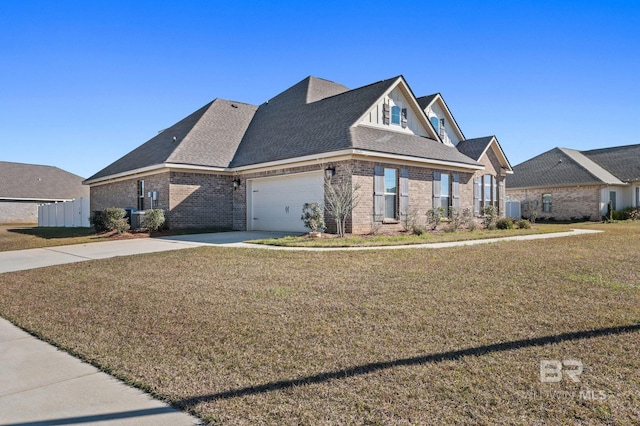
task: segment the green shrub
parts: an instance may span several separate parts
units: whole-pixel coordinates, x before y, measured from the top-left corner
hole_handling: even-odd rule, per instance
[[[106,227],[104,215],[103,211],[92,211],[89,219],[90,223],[96,232],[100,233],[108,231],[107,227]]]
[[[110,231],[117,229],[118,221],[125,218],[126,214],[125,210],[121,208],[106,208],[102,212],[106,229]],[[119,226],[122,227],[122,225]]]
[[[531,223],[526,219],[520,219],[514,224],[516,225],[518,229],[530,229],[531,227]]]
[[[514,224],[512,219],[510,218],[502,218],[496,221],[496,228],[501,230],[514,229]]]
[[[113,229],[117,230],[118,234],[122,234],[130,229],[130,225],[127,219],[123,217],[123,218],[115,220],[112,223]]]
[[[161,228],[162,228],[165,223],[165,219],[164,210],[160,209],[150,209],[145,211],[142,222],[142,227],[150,231],[156,231]]]

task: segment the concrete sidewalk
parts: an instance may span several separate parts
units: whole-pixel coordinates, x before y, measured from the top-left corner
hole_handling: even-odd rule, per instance
[[[270,238],[277,238],[291,234],[280,232],[265,232],[257,231],[245,232],[238,231],[218,233],[186,235],[158,238],[143,238],[111,241],[21,250],[16,251],[0,252],[0,273],[32,269],[42,267],[123,256],[191,248],[208,245],[221,246],[235,246],[247,240]]]
[[[200,424],[199,420],[152,398],[143,392],[129,386],[64,352],[32,336],[0,317],[0,407],[0,425],[20,425],[24,426],[82,424],[119,425],[151,425],[183,426]]]

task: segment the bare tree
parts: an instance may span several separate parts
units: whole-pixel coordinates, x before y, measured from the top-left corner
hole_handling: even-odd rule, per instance
[[[360,200],[359,190],[361,185],[357,183],[352,186],[352,171],[351,167],[345,167],[341,179],[337,177],[325,179],[325,212],[334,219],[336,223],[337,233],[341,239],[344,235],[346,230],[346,221],[358,204]]]

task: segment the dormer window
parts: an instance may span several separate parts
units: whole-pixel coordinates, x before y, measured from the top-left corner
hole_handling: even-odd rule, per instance
[[[440,127],[439,128],[439,133],[441,138],[444,138],[445,136],[445,119],[443,118],[439,120]]]
[[[401,111],[400,107],[394,105],[391,109],[391,123],[394,124],[399,125],[401,121]]]
[[[407,126],[407,108],[402,108],[399,106],[395,105],[391,107],[391,124],[400,125],[404,128],[408,127]]]
[[[432,117],[430,117],[430,119],[431,123],[435,130],[435,131],[439,133],[439,122],[440,122],[438,118],[434,116]]]

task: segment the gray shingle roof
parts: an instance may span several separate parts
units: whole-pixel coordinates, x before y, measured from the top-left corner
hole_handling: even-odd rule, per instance
[[[237,167],[346,149],[353,147],[349,129],[393,84],[399,77],[390,79],[345,92],[311,103],[305,103],[301,101],[306,98],[306,89],[309,79],[306,79],[259,107],[239,147],[231,166]]]
[[[434,94],[417,98],[418,103],[423,111],[424,110],[425,110],[438,95],[440,93],[436,93]]]
[[[80,198],[89,196],[89,188],[82,185],[83,178],[53,166],[39,165],[0,161],[0,199],[57,200]]]
[[[172,126],[164,130],[151,139],[92,176],[88,180],[109,176],[145,167],[166,163],[184,164],[217,167],[227,167],[231,161],[238,145],[257,108],[252,105],[220,99],[216,99]]]
[[[514,174],[505,181],[508,188],[547,187],[575,185],[603,184],[602,180],[595,175],[560,148],[555,148],[537,156],[518,165],[513,168]]]
[[[487,136],[489,137],[484,137],[464,140],[458,143],[457,148],[460,152],[473,159],[478,161],[489,145],[494,137],[495,136]]]
[[[608,184],[624,184],[622,182],[608,171],[585,156],[580,151],[564,148],[559,149],[596,178],[602,182]]]
[[[477,166],[479,163],[460,152],[456,148],[428,138],[401,133],[387,131],[375,128],[358,126],[351,130],[351,135],[353,143],[353,148],[385,153],[412,156],[418,158],[460,163]]]
[[[619,179],[625,182],[634,181],[640,181],[640,143],[634,145],[630,145],[607,148],[584,151],[581,153],[601,166]]]
[[[258,107],[242,103],[217,99],[162,132],[91,177],[88,181],[115,175],[146,167],[161,165],[166,163],[227,168],[245,166],[348,149],[363,149],[473,165],[478,163],[457,150],[430,139],[379,129],[352,127],[382,95],[403,77],[399,76],[352,90],[334,82],[313,77],[308,77]],[[422,97],[423,103],[430,97]]]

